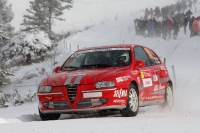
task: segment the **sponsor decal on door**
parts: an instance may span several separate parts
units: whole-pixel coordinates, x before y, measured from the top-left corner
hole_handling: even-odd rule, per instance
[[[155,73],[155,75],[153,75],[153,81],[156,82],[158,81],[158,77]]]
[[[142,79],[147,78],[148,78],[152,77],[151,70],[145,70],[141,71],[141,77]]]
[[[146,87],[152,86],[152,79],[150,78],[145,78],[147,79],[142,79],[143,83],[143,86]]]

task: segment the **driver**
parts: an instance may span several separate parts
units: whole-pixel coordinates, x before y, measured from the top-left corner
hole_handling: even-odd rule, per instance
[[[117,59],[117,65],[126,65],[125,59],[126,61],[126,56],[119,56]]]

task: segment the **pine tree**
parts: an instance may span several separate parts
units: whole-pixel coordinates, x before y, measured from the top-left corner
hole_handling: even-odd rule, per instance
[[[22,16],[24,17],[23,23],[20,25],[24,25],[25,26],[25,30],[38,29],[45,30],[43,31],[48,30],[47,27],[48,27],[46,17],[46,11],[45,7],[44,0],[36,0],[32,1],[34,2],[30,1],[30,9],[27,9],[27,12],[31,15],[26,15]]]
[[[45,0],[47,5],[48,13],[48,14],[49,30],[51,31],[52,29],[53,19],[55,19],[63,21],[64,19],[59,17],[62,15],[63,15],[63,11],[66,9],[68,9],[72,8],[72,0]],[[67,5],[63,6],[61,5],[64,3],[68,3]]]
[[[52,31],[52,24],[53,24],[55,19],[63,21],[64,19],[59,16],[63,15],[63,11],[66,9],[70,9],[72,6],[72,0],[35,0],[31,2],[30,3],[30,9],[27,9],[29,15],[24,15],[24,19],[22,25],[25,27],[24,30],[28,30],[38,28],[45,31],[50,32]],[[64,4],[65,4],[65,6],[61,6]]]

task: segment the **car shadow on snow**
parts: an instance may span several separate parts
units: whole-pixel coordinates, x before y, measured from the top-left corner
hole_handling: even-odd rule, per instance
[[[120,115],[119,111],[110,111],[104,114],[105,115],[100,115],[97,113],[83,114],[62,114],[60,118],[60,120],[72,119],[76,119],[89,118],[94,118],[109,117],[121,117],[121,113]]]
[[[104,116],[100,116],[98,113],[82,114],[62,114],[60,118],[58,119],[60,120],[75,119],[89,118],[93,118],[108,117],[120,117],[122,116],[118,113],[120,112],[114,111],[112,112],[107,112]],[[23,115],[17,118],[21,121],[24,122],[40,121],[42,121],[39,115],[39,114],[30,114],[26,115]]]

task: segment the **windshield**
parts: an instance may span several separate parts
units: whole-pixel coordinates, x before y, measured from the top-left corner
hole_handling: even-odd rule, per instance
[[[131,60],[130,52],[130,48],[107,48],[105,49],[99,49],[83,51],[74,53],[64,64],[61,69],[62,70],[69,70],[86,68],[93,67],[107,67],[122,66],[126,66],[130,64]]]

